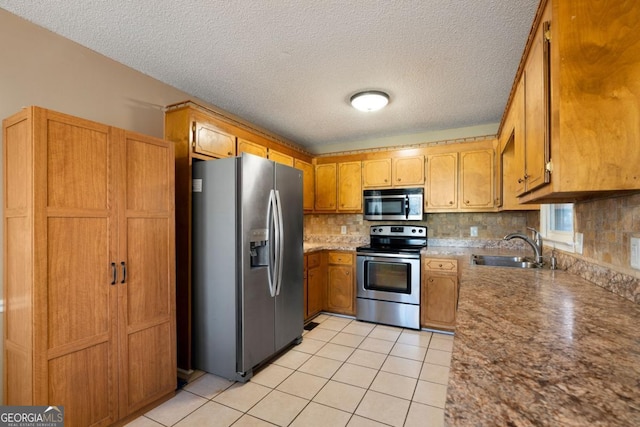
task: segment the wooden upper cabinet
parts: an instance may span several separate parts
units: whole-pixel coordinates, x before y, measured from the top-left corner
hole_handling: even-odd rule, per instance
[[[420,186],[424,184],[425,176],[425,164],[424,166],[425,161],[424,156],[405,157],[393,159],[392,180],[394,186],[411,186],[418,185]]]
[[[640,32],[640,8],[630,8],[625,2],[610,2],[564,1],[551,0],[541,3],[522,64],[522,73],[516,78],[524,80],[525,115],[523,119],[525,130],[525,188],[519,199],[521,203],[555,203],[570,202],[640,190],[640,179],[636,162],[629,160],[640,158],[640,130],[637,107],[640,103],[640,85],[637,77],[640,73],[640,44],[637,36]]]
[[[236,137],[230,133],[226,132],[210,122],[204,121],[194,121],[192,125],[193,137],[193,149],[195,153],[217,158],[221,158],[235,156],[236,152]]]
[[[483,150],[479,151],[460,152],[460,209],[494,208],[494,150]]]
[[[379,188],[395,186],[396,187],[419,186],[423,186],[425,177],[424,156],[419,156],[366,160],[362,162],[362,172],[363,188]]]
[[[291,156],[277,151],[270,148],[268,151],[268,158],[278,163],[293,167],[294,165],[294,158]]]
[[[425,199],[425,205],[426,209],[456,209],[458,206],[458,153],[444,153],[440,154],[427,155],[427,181]]]
[[[337,167],[336,163],[328,163],[326,164],[320,164],[315,166],[315,209],[321,211],[335,211],[337,208]]]
[[[449,151],[431,154],[427,156],[427,181],[425,185],[425,210],[430,211],[481,211],[494,210],[496,205],[495,191],[494,190],[496,177],[495,168],[495,140],[486,140],[463,146],[452,144]],[[474,150],[470,148],[478,148]]]
[[[549,154],[550,120],[549,101],[549,88],[548,79],[549,67],[547,42],[544,30],[546,23],[543,22],[537,32],[526,63],[523,76],[524,82],[524,113],[525,133],[524,144],[525,158],[524,191],[530,191],[543,185],[550,180],[545,169]]]
[[[311,164],[295,158],[294,167],[302,171],[303,173],[303,209],[306,211],[311,211],[314,209],[315,193],[315,189],[314,166]]]
[[[338,211],[362,211],[362,179],[361,162],[344,162],[338,164]]]
[[[363,188],[368,188],[387,187],[392,185],[391,170],[391,158],[383,158],[385,159],[366,160],[362,162],[362,180]]]
[[[237,138],[237,154],[238,156],[245,152],[248,153],[253,154],[260,157],[267,158],[267,148],[259,144],[246,140],[247,139]]]

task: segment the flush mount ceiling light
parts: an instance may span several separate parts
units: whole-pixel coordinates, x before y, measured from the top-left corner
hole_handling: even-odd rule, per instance
[[[385,107],[389,101],[389,96],[387,93],[380,91],[363,91],[353,95],[350,100],[352,106],[358,110],[365,112],[377,111]]]

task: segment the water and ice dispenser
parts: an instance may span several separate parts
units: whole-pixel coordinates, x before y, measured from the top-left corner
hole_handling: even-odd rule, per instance
[[[268,266],[269,262],[269,234],[268,229],[254,229],[249,231],[249,251],[250,253],[251,267],[259,267]]]

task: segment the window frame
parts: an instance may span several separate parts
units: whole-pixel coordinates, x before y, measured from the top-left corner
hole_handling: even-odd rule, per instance
[[[570,203],[560,203],[556,204],[545,204],[540,206],[540,231],[543,238],[543,242],[548,246],[569,252],[575,252],[576,247],[575,242],[575,211],[574,204]],[[554,211],[554,206],[570,206],[572,214],[572,231],[565,231],[557,230],[552,227],[553,223],[552,215]]]

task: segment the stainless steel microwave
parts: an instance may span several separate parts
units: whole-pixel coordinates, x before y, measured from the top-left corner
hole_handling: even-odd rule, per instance
[[[423,208],[424,188],[404,188],[398,189],[364,190],[363,194],[364,220],[423,220]]]

